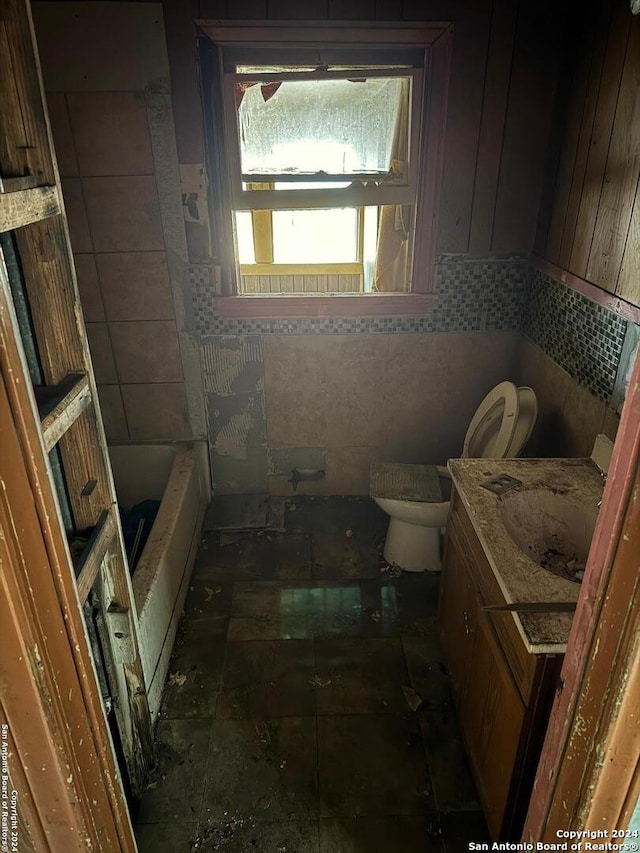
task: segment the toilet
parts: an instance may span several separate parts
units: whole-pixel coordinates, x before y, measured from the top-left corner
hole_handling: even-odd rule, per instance
[[[448,514],[451,485],[448,469],[443,466],[391,463],[372,463],[370,471],[370,495],[380,508],[391,517],[384,548],[384,559],[406,571],[439,571],[441,567],[440,545],[441,529],[445,526]],[[493,388],[479,405],[468,427],[461,454],[463,458],[505,458],[518,456],[529,439],[537,418],[537,401],[534,391],[526,386],[517,387],[506,380]]]

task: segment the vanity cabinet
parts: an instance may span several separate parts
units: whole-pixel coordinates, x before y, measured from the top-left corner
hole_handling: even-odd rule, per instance
[[[529,653],[510,611],[485,611],[485,605],[505,604],[505,599],[459,496],[454,491],[448,523],[438,615],[446,661],[462,732],[490,833],[495,840],[519,840],[563,656]]]

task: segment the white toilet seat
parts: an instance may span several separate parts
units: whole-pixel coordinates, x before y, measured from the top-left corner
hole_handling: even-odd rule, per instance
[[[505,455],[506,458],[514,458],[518,456],[530,438],[537,419],[538,409],[537,399],[535,393],[531,387],[527,386],[518,386],[519,412],[516,425],[511,442]]]
[[[464,441],[462,454],[462,458],[504,458],[512,442],[518,422],[519,408],[518,390],[514,383],[506,381],[497,385],[487,394],[478,407],[469,425]]]

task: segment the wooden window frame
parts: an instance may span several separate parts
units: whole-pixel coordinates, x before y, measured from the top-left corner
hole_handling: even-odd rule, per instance
[[[274,263],[275,246],[273,240],[273,227],[272,210],[252,209],[252,229],[256,258],[268,258],[268,260],[257,260],[253,263],[246,264],[241,262],[238,265],[240,276],[325,275],[360,275],[361,289],[364,281],[364,207],[357,208],[356,261],[321,263]]]
[[[219,294],[213,301],[213,311],[221,318],[285,319],[330,317],[427,316],[433,311],[435,251],[443,158],[451,48],[452,27],[450,23],[376,23],[332,22],[331,27],[324,22],[248,22],[196,21],[200,45],[208,171],[216,180],[210,200],[213,237],[216,244],[214,263]],[[224,132],[212,139],[214,127],[224,127],[222,50],[226,47],[284,47],[320,48],[332,45],[343,48],[360,47],[365,43],[375,48],[419,48],[424,50],[425,81],[418,152],[418,189],[415,204],[415,232],[410,293],[257,295],[240,295],[237,289],[239,272],[235,257],[232,214],[235,207],[224,145]]]

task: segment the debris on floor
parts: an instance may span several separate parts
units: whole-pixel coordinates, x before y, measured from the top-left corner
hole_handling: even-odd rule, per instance
[[[332,681],[328,678],[323,678],[319,675],[315,675],[313,679],[311,679],[309,683],[315,686],[323,688],[331,685]]]
[[[215,595],[220,594],[222,590],[221,586],[217,586],[215,589],[205,586],[204,588],[206,595],[205,602],[209,602],[213,597]]]
[[[256,721],[254,727],[260,741],[264,744],[271,744],[271,737],[268,725],[267,723],[263,722]]]
[[[395,578],[402,576],[402,569],[396,564],[390,564],[383,560],[380,565],[380,570],[381,574],[386,574],[390,577]]]
[[[150,774],[137,818],[140,853],[362,853],[370,851],[423,853],[426,847],[443,853],[458,853],[470,819],[468,837],[485,841],[486,834],[453,715],[447,677],[438,643],[437,610],[438,576],[406,574],[382,558],[387,519],[371,500],[298,496],[286,499],[287,531],[275,534],[269,529],[219,530],[207,535],[199,553],[176,640],[156,737],[158,765]],[[327,806],[333,814],[318,821]]]
[[[406,700],[408,704],[412,711],[416,712],[421,706],[423,701],[422,698],[412,687],[402,686],[402,690]]]
[[[235,813],[230,816],[225,812],[224,819],[214,822],[208,819],[206,824],[199,833],[192,846],[192,851],[204,850],[209,851],[216,851],[221,850],[229,844],[233,842],[236,831],[243,828],[256,829],[253,815],[244,818]],[[256,844],[260,843],[257,838]]]

